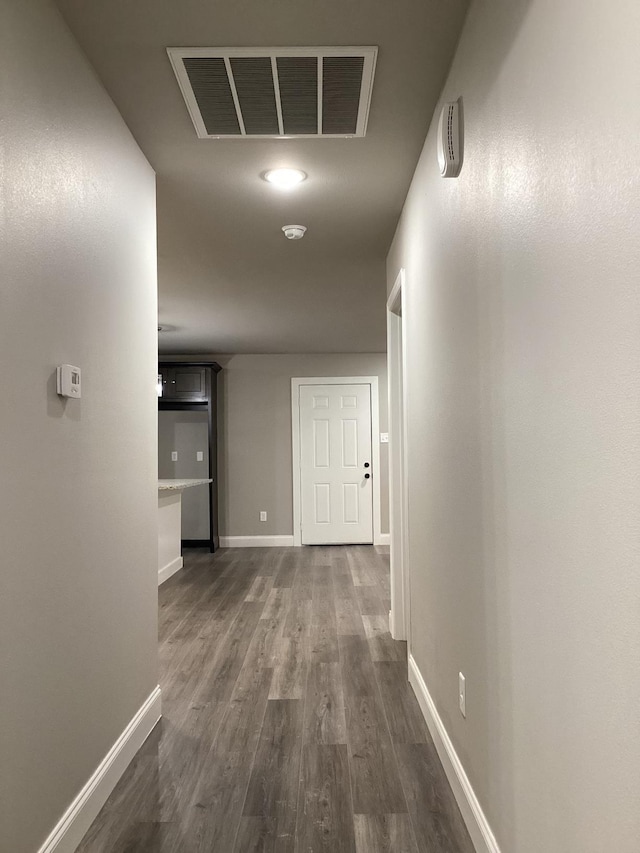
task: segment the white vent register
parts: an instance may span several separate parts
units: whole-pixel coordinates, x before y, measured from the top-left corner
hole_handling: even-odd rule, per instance
[[[265,138],[316,137],[328,138],[363,137],[366,133],[378,47],[270,48],[202,48],[167,48],[168,54],[198,136],[205,139],[261,137]]]

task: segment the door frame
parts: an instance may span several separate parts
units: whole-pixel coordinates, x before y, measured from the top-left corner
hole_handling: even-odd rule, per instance
[[[390,631],[394,639],[410,641],[410,593],[408,509],[407,398],[406,390],[407,380],[407,334],[405,270],[401,268],[387,300],[387,355],[389,410],[389,496],[391,607],[389,617]]]
[[[299,398],[301,385],[340,385],[369,384],[371,389],[372,470],[373,476],[373,545],[383,545],[381,531],[380,451],[378,376],[358,376],[356,377],[295,377],[291,379],[292,419],[292,470],[293,492],[293,546],[302,546],[301,522],[302,518],[301,507],[300,444],[300,413]]]

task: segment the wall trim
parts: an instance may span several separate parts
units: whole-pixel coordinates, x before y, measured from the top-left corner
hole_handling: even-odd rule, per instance
[[[183,557],[181,556],[176,558],[163,567],[158,573],[158,587],[167,580],[174,574],[183,567]]]
[[[373,481],[373,545],[386,544],[381,541],[381,506],[380,445],[379,388],[378,376],[333,377],[295,377],[291,378],[292,420],[292,471],[293,493],[293,537],[295,546],[302,546],[301,516],[302,518],[300,468],[300,415],[299,398],[301,385],[370,384],[371,390],[372,466],[374,474]]]
[[[295,544],[293,535],[268,535],[264,536],[220,536],[220,548],[226,548],[259,547],[291,547]]]
[[[413,656],[409,654],[409,682],[413,688],[457,802],[477,853],[501,853],[498,844],[444,725]]]
[[[380,533],[378,538],[378,542],[375,544],[382,545],[390,545],[390,541],[391,541],[389,533]]]
[[[131,761],[161,717],[161,690],[158,685],[152,692],[134,716],[63,815],[40,849],[38,853],[73,853],[118,782]]]

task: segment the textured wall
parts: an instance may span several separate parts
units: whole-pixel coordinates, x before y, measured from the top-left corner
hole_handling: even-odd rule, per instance
[[[219,448],[220,532],[222,536],[291,535],[293,531],[293,503],[291,425],[291,377],[376,375],[379,379],[380,415],[380,431],[387,431],[386,353],[368,354],[328,354],[203,356],[163,356],[163,360],[216,360],[224,369],[218,376],[220,441]],[[388,470],[387,445],[381,445],[381,530],[388,533]],[[268,522],[259,521],[259,510],[268,510]]]
[[[412,651],[505,853],[637,853],[640,835],[640,668],[640,298],[637,287],[640,264],[640,115],[637,94],[640,89],[640,8],[635,1],[476,0],[471,8],[443,96],[447,100],[464,97],[466,158],[459,180],[441,180],[437,170],[434,124],[429,132],[388,261],[389,288],[403,265],[407,270],[409,482]],[[467,677],[467,720],[457,710],[457,671]]]
[[[155,177],[54,7],[48,0],[7,0],[0,4],[0,113],[3,131],[0,164],[0,482],[2,486],[0,598],[0,849],[9,853],[34,853],[156,685],[157,626],[156,363]],[[55,394],[55,366],[65,361],[82,367],[83,399],[64,402]]]

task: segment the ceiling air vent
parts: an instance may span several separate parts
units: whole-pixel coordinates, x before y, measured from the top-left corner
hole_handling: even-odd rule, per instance
[[[168,54],[199,138],[296,137],[363,137],[366,131],[377,52],[377,47],[343,47],[339,48],[168,48]]]

